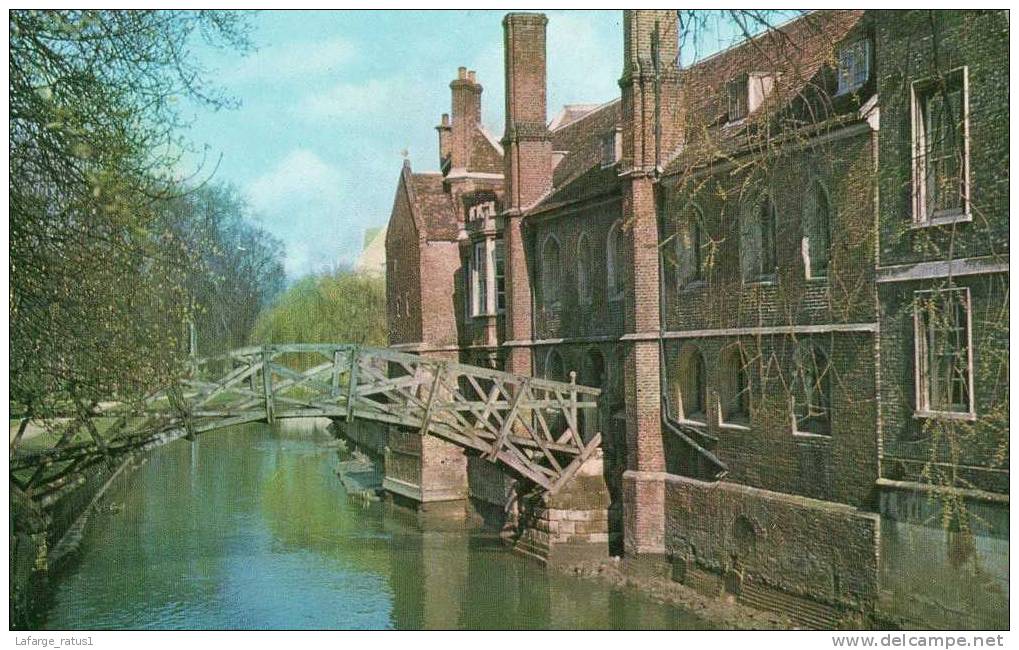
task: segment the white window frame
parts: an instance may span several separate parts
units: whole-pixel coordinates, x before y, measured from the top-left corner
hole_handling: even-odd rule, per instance
[[[952,288],[920,290],[913,292],[914,360],[915,418],[976,420],[972,328],[972,305],[969,287],[950,287]],[[935,410],[930,408],[929,382],[922,378],[924,368],[929,373],[928,364],[920,344],[921,337],[926,341],[926,333],[923,327],[923,316],[921,312],[921,300],[927,297],[946,292],[958,292],[962,297],[966,318],[968,411],[953,411]]]
[[[930,77],[912,81],[910,88],[911,117],[912,167],[912,189],[913,227],[935,226],[972,220],[970,200],[971,189],[970,168],[970,120],[968,72],[968,66],[961,66],[944,73],[945,78],[959,73],[962,78],[963,143],[962,180],[963,186],[961,192],[962,206],[959,208],[927,214],[926,173],[927,149],[926,145],[923,109],[923,99],[934,80]]]
[[[602,136],[600,145],[601,149],[601,167],[605,168],[613,166],[621,159],[621,134],[620,129],[616,128],[610,132]]]
[[[469,267],[470,291],[470,315],[474,317],[489,316],[495,314],[494,297],[494,287],[493,251],[494,247],[493,240],[487,238],[473,243]]]
[[[836,70],[837,87],[836,96],[847,94],[855,91],[864,86],[870,78],[872,50],[872,45],[869,38],[864,37],[838,47]],[[858,79],[853,73],[860,69],[859,63],[854,50],[862,46],[863,72],[863,79]],[[848,55],[853,55],[852,66],[846,66],[846,59]]]
[[[833,224],[836,220],[833,214],[834,210],[830,192],[817,176],[812,176],[807,188],[808,196],[814,195],[814,211],[811,215],[809,208],[811,204],[806,200],[802,201],[801,224],[802,237],[801,242],[801,252],[804,262],[806,280],[827,280],[831,269],[832,253]],[[816,195],[822,195],[828,207],[828,222],[825,226],[827,233],[827,264],[823,270],[814,269],[815,260],[811,252],[811,237],[807,226],[811,224],[816,228],[817,206]]]

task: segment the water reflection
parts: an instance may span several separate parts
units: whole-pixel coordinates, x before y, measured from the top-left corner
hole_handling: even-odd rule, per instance
[[[381,504],[349,501],[334,472],[339,458],[328,434],[318,427],[247,425],[203,436],[196,442],[180,441],[155,452],[150,461],[110,496],[118,507],[99,514],[82,545],[81,559],[60,578],[45,626],[54,629],[408,629],[689,628],[704,624],[681,610],[652,603],[634,593],[615,591],[588,581],[549,573],[534,563],[509,554],[494,535],[483,533],[421,531],[415,521]]]

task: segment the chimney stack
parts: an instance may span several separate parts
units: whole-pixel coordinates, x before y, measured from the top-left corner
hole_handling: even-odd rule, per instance
[[[435,127],[438,133],[439,137],[440,169],[445,173],[447,164],[450,160],[452,142],[450,118],[448,113],[442,114],[440,124]]]
[[[676,10],[625,10],[624,15],[624,63],[622,76],[619,82],[622,92],[622,106],[624,119],[623,142],[623,169],[652,171],[668,161],[682,142],[682,106],[679,82],[679,18]]]
[[[466,67],[459,67],[457,78],[450,83],[451,92],[452,116],[450,145],[451,167],[455,169],[468,169],[470,165],[471,144],[476,127],[481,123],[481,96],[483,89],[476,81],[475,70],[468,71]]]
[[[546,15],[538,13],[509,13],[503,19],[505,60],[506,126],[503,139],[506,204],[504,232],[507,300],[506,323],[506,339],[510,341],[525,341],[532,339],[532,306],[531,281],[522,226],[522,212],[547,194],[552,184],[552,150],[546,115]],[[526,346],[511,347],[506,359],[506,370],[523,375],[532,375],[531,352]]]
[[[539,13],[510,13],[503,19],[504,33],[506,88],[506,127],[503,143],[506,154],[504,158],[509,210],[526,209],[546,194],[551,188],[551,142],[547,127],[546,104],[546,34],[547,16]]]

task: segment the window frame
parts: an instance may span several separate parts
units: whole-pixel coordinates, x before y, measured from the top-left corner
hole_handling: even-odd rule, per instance
[[[681,290],[693,289],[704,286],[706,282],[706,273],[704,267],[703,251],[704,243],[703,212],[699,205],[691,202],[685,214],[687,218],[681,220],[677,227],[675,238],[676,272],[675,270],[676,287]],[[690,238],[690,247],[689,256],[681,247],[683,243],[682,236],[688,234]],[[684,269],[688,257],[692,258],[691,262],[692,268],[688,270]]]
[[[747,118],[749,114],[749,73],[743,73],[727,81],[725,85],[727,114],[726,123],[731,124],[737,123]],[[738,109],[741,105],[742,101],[742,113],[735,116],[734,103]]]
[[[748,430],[751,419],[751,381],[745,354],[739,342],[724,346],[721,351],[719,367],[722,371],[724,395],[720,395],[719,404],[719,426],[724,427]],[[732,403],[740,403],[741,410],[737,412],[733,411],[731,407]],[[735,361],[735,370],[729,366]]]
[[[790,395],[790,411],[794,436],[810,437],[828,439],[832,438],[835,418],[833,417],[834,403],[833,383],[831,377],[832,363],[830,353],[819,345],[808,340],[800,342],[796,349],[794,388]],[[803,379],[803,363],[802,359],[804,354],[810,354],[814,369],[817,369],[816,359],[819,354],[826,362],[822,377],[826,378],[826,385],[827,391],[821,391],[825,396],[827,403],[825,407],[826,415],[826,430],[822,432],[801,428],[801,419],[797,406],[799,402],[797,392],[806,385]],[[802,420],[808,420],[811,405],[808,397],[806,402],[807,414]]]
[[[870,39],[864,36],[841,45],[836,54],[836,90],[835,97],[851,93],[863,87],[871,79],[872,53],[873,46]],[[843,70],[843,54],[861,45],[863,46],[864,76],[861,81],[850,81],[844,83]]]
[[[593,304],[593,252],[591,246],[591,238],[585,230],[578,235],[576,244],[577,256],[577,281],[578,303],[584,307]]]
[[[765,191],[755,198],[741,203],[739,230],[740,277],[744,284],[776,284],[778,276],[778,213],[770,191]],[[766,246],[765,229],[763,217],[766,205],[771,207],[767,212],[769,217],[771,233],[770,246],[770,254],[773,267],[766,272],[765,250]],[[747,237],[753,237],[755,246],[754,253],[756,257],[751,268],[746,257],[748,253]]]
[[[802,238],[801,250],[804,261],[805,276],[807,280],[826,280],[829,276],[832,258],[833,210],[831,196],[827,188],[817,176],[813,176],[807,189],[814,197],[814,209],[811,215],[809,209],[810,203],[804,199],[802,206],[801,222]],[[820,272],[814,268],[815,256],[812,251],[811,244],[812,240],[811,233],[820,224],[817,220],[817,197],[822,197],[827,205],[827,222],[824,226],[827,234],[826,250],[827,254],[825,267]]]
[[[610,227],[606,240],[607,278],[607,292],[609,301],[618,301],[623,299],[626,293],[625,272],[625,261],[617,258],[618,238],[623,236],[622,231],[622,219],[617,219]]]
[[[976,420],[973,352],[972,311],[970,287],[949,287],[947,288],[918,290],[913,292],[914,374],[914,417],[928,419],[951,419]],[[945,293],[953,293],[962,296],[966,320],[966,336],[967,410],[963,411],[947,410],[931,408],[930,381],[930,371],[927,352],[927,333],[924,326],[924,317],[921,298],[925,295],[932,296]],[[923,378],[926,370],[927,380]]]
[[[471,250],[470,270],[471,298],[471,316],[476,317],[491,316],[490,306],[489,277],[488,269],[490,260],[489,240],[487,238],[473,243]]]
[[[709,418],[710,408],[709,404],[710,396],[708,389],[707,364],[704,353],[700,346],[692,342],[688,342],[679,350],[678,365],[679,376],[677,378],[678,397],[677,412],[678,420],[683,423],[701,426],[706,426]],[[700,407],[698,411],[690,412],[690,407],[693,403],[688,401],[687,391],[683,389],[692,387]],[[698,364],[698,372],[694,373],[691,364]],[[684,386],[684,382],[690,382],[692,386]]]
[[[562,301],[562,246],[558,237],[552,233],[548,233],[543,241],[541,249],[541,287],[542,305],[546,308],[554,308],[560,306]],[[548,245],[553,242],[556,247],[555,265],[549,265]],[[550,296],[549,286],[554,286],[554,290]]]
[[[972,189],[970,174],[970,108],[968,66],[964,65],[951,69],[939,77],[932,76],[912,81],[910,87],[911,145],[912,184],[911,188],[913,227],[925,227],[972,221],[970,196]],[[939,79],[944,79],[946,87],[955,82],[948,79],[955,75],[960,75],[962,102],[962,157],[960,207],[928,214],[927,205],[927,164],[928,156],[926,139],[925,100],[932,90],[940,87]]]

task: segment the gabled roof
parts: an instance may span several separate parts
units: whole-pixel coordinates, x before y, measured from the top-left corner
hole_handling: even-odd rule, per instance
[[[444,191],[443,176],[440,172],[428,172],[416,173],[412,172],[409,160],[405,160],[401,173],[401,184],[404,188],[419,235],[428,240],[437,241],[456,241],[458,234],[458,225],[456,215],[449,194]]]

